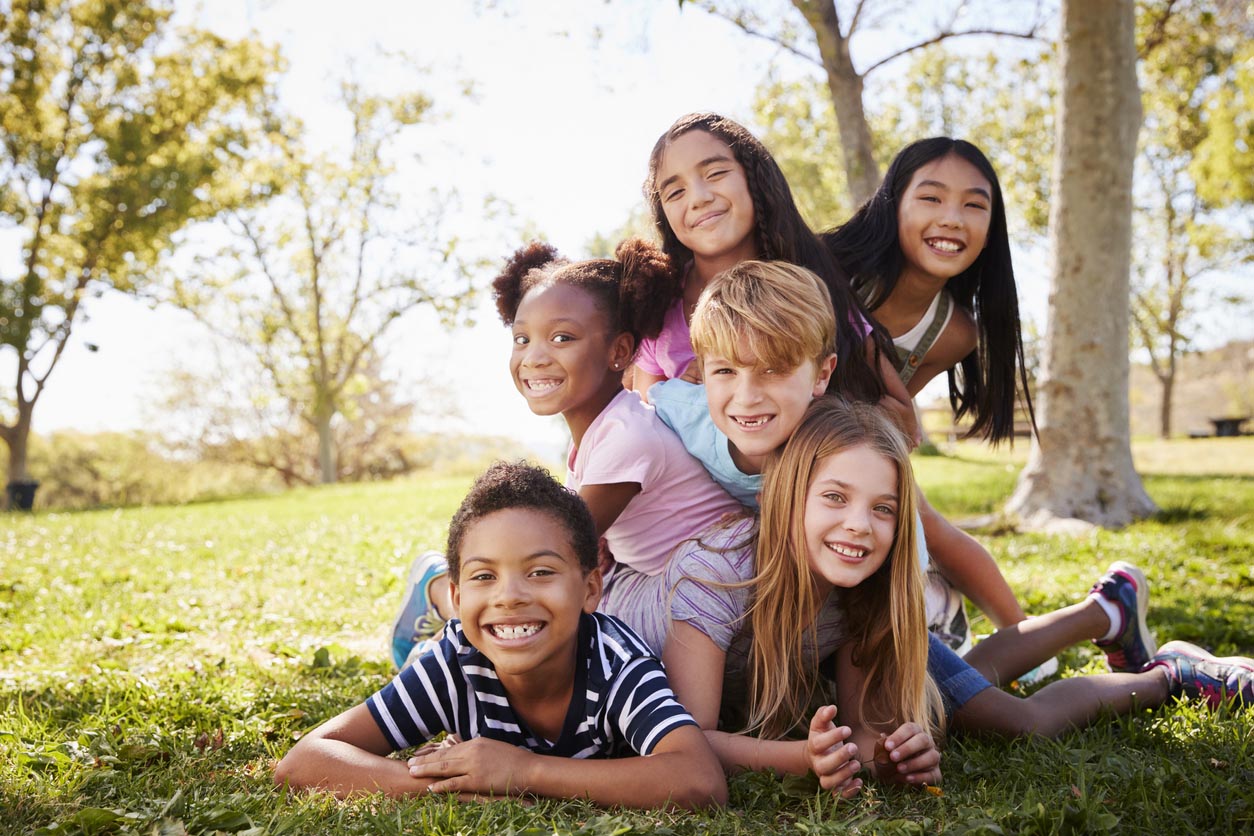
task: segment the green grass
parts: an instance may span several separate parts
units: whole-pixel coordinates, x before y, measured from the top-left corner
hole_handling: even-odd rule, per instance
[[[389,676],[385,639],[408,558],[415,547],[436,546],[471,474],[451,473],[395,482],[297,491],[275,497],[171,507],[0,518],[0,832],[177,834],[524,833],[934,833],[1234,832],[1254,830],[1254,710],[1201,711],[1186,703],[1106,721],[1057,741],[951,741],[944,758],[944,796],[873,788],[854,803],[834,803],[802,783],[753,774],[732,780],[732,806],[724,812],[689,814],[603,810],[582,802],[463,804],[429,797],[401,803],[373,797],[350,802],[277,791],[269,781],[274,762],[300,733],[367,696]],[[1031,612],[1074,602],[1111,560],[1135,559],[1154,580],[1151,622],[1160,639],[1187,638],[1224,653],[1254,653],[1254,480],[1207,466],[1206,475],[1150,474],[1146,485],[1163,510],[1158,517],[1116,532],[1100,531],[1078,540],[994,532],[981,535]],[[1013,484],[1017,465],[962,449],[962,458],[920,458],[920,479],[936,507],[957,518],[994,512]],[[1078,647],[1062,656],[1065,674],[1101,671],[1101,659],[1092,647]],[[1224,453],[1244,462],[1254,457],[1254,444]]]

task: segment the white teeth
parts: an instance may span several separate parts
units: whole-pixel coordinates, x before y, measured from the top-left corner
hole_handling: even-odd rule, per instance
[[[957,252],[962,249],[962,245],[957,242],[941,239],[929,239],[927,243],[932,247],[947,252]]]
[[[503,639],[517,639],[529,637],[539,631],[541,625],[537,623],[532,624],[504,625],[492,625],[490,629],[496,637]]]
[[[736,423],[747,428],[754,428],[764,425],[770,420],[770,416],[761,416],[763,417],[750,418],[732,418]]]
[[[560,381],[554,380],[528,380],[526,384],[529,390],[533,391],[542,392],[548,391],[560,385]]]
[[[867,554],[867,550],[861,549],[851,549],[836,543],[824,543],[828,548],[844,556],[855,558],[861,558]]]

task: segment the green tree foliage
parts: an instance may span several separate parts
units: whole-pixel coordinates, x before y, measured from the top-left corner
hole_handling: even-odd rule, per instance
[[[1191,346],[1205,300],[1227,304],[1241,300],[1208,294],[1204,281],[1215,274],[1254,260],[1250,223],[1234,220],[1254,199],[1254,155],[1248,141],[1253,120],[1232,110],[1254,100],[1254,47],[1254,23],[1240,4],[1225,0],[1179,4],[1157,0],[1141,4],[1138,17],[1142,98],[1145,116],[1140,139],[1137,221],[1139,245],[1135,248],[1132,296],[1133,343],[1148,352],[1151,369],[1161,385],[1159,432],[1165,438],[1172,432],[1171,410],[1179,356]],[[1236,140],[1243,131],[1248,139]]]
[[[170,4],[161,0],[10,0],[0,15],[0,225],[18,246],[17,269],[0,272],[0,356],[15,357],[13,383],[0,390],[0,434],[9,449],[8,479],[28,478],[27,445],[34,407],[64,350],[86,300],[106,287],[129,292],[143,285],[170,248],[176,234],[190,222],[208,217],[245,196],[235,172],[251,119],[276,60],[275,53],[250,40],[232,42],[203,31],[174,29]]]
[[[839,141],[832,144],[833,159],[840,162],[851,203],[857,205],[870,197],[880,179],[879,160],[883,155],[864,105],[864,90],[869,76],[880,68],[918,50],[952,39],[974,36],[1003,36],[1034,41],[1046,17],[1041,1],[1016,3],[956,2],[924,4],[925,15],[917,5],[861,0],[795,0],[763,4],[755,0],[686,0],[713,15],[725,19],[750,36],[766,40],[818,69],[831,106],[832,119]],[[888,51],[877,56],[855,58],[852,46],[855,36],[887,35]]]
[[[1042,234],[1048,221],[1050,167],[1053,141],[1052,100],[1055,82],[1048,46],[1029,58],[955,54],[938,45],[916,51],[905,74],[874,89],[873,101],[880,104],[869,114],[878,165],[884,168],[899,149],[911,141],[927,136],[948,135],[973,141],[989,156],[1001,179],[1012,223],[1023,233]],[[759,86],[753,108],[763,139],[781,165],[806,219],[817,229],[841,223],[855,209],[835,150],[839,140],[834,114],[822,85],[814,80],[783,81],[773,76]]]
[[[193,313],[216,333],[245,350],[267,392],[303,423],[304,433],[316,436],[320,481],[333,483],[342,472],[337,460],[337,424],[351,418],[351,401],[380,339],[403,315],[421,306],[437,311],[448,324],[471,299],[471,276],[486,262],[468,256],[465,244],[452,229],[458,201],[456,193],[430,191],[422,205],[415,205],[412,183],[403,194],[397,183],[400,148],[412,146],[424,121],[431,118],[432,101],[418,92],[388,97],[369,94],[350,82],[339,91],[352,134],[344,153],[318,151],[299,118],[277,112],[267,153],[253,161],[256,178],[269,178],[276,193],[270,200],[230,212],[225,221],[226,243],[200,242],[193,265],[170,279],[170,300]],[[489,204],[480,217],[493,215]]]

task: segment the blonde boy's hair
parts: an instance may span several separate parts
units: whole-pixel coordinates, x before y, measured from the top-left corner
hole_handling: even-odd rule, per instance
[[[836,326],[829,291],[816,274],[806,268],[784,262],[744,261],[714,277],[701,294],[692,318],[690,333],[694,352],[700,358],[714,355],[745,366],[741,345],[746,340],[757,368],[791,371],[807,360],[819,362],[835,352]]]

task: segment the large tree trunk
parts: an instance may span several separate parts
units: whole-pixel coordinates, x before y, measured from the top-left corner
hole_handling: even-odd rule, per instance
[[[875,192],[881,177],[874,155],[872,139],[862,102],[863,80],[853,67],[848,40],[842,33],[834,0],[792,0],[813,30],[826,74],[840,136],[845,171],[849,189],[856,205],[860,205]]]
[[[1121,526],[1156,510],[1134,468],[1131,455],[1128,396],[1129,362],[1128,358],[1132,176],[1141,112],[1136,71],[1134,0],[1063,0],[1061,20],[1061,105],[1059,109],[1049,228],[1054,257],[1044,363],[1040,382],[1039,435],[1008,507],[1030,527],[1044,527],[1057,520],[1077,519],[1106,526]]]

